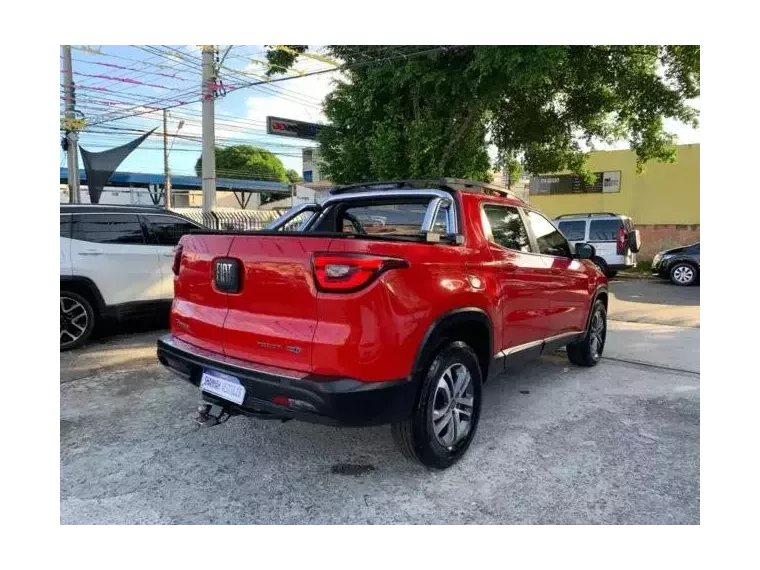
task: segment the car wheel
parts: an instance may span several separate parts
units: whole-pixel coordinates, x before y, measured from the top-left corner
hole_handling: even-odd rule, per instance
[[[697,280],[698,272],[694,266],[685,262],[681,262],[675,264],[670,271],[670,279],[675,285],[684,286],[689,286],[694,284]]]
[[[89,339],[95,324],[95,313],[89,301],[77,293],[66,291],[61,291],[60,296],[60,350],[69,350],[82,345]]]
[[[586,333],[582,339],[572,343],[567,346],[567,354],[569,359],[573,364],[590,367],[596,365],[601,359],[606,340],[607,322],[607,312],[603,302],[598,299],[594,304]]]
[[[612,279],[616,276],[618,272],[615,270],[610,270],[608,269],[605,274],[606,275],[608,279]]]
[[[482,375],[476,354],[465,342],[457,341],[449,344],[440,351],[427,369],[419,373],[423,374],[420,396],[412,418],[392,424],[392,435],[401,451],[409,458],[417,461],[430,468],[444,469],[452,465],[462,457],[470,445],[477,429],[481,409]]]
[[[602,258],[598,257],[593,257],[595,258],[592,258],[593,263],[599,268],[602,273],[606,276],[609,270],[608,267],[607,263]]]

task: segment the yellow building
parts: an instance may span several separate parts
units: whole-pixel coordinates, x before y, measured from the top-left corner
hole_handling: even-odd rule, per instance
[[[531,180],[529,202],[553,218],[563,214],[599,212],[612,212],[632,217],[637,228],[641,231],[643,244],[640,259],[650,258],[660,249],[699,242],[700,178],[700,144],[678,145],[676,163],[649,162],[641,175],[636,174],[636,153],[631,150],[592,152],[587,164],[597,175],[597,184],[590,186],[583,185],[577,178],[567,174],[537,176]]]

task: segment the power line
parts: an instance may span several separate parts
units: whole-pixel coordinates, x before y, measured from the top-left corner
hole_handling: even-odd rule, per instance
[[[440,46],[438,47],[405,54],[396,55],[377,60],[373,60],[344,65],[295,76],[289,76],[278,78],[273,78],[266,81],[256,81],[236,86],[231,87],[226,91],[229,93],[245,88],[271,83],[282,82],[300,78],[313,76],[363,67],[368,65],[388,62],[403,58],[404,59],[454,49],[460,46]],[[135,113],[130,113],[123,116],[89,123],[93,126],[114,120],[143,115],[154,111],[139,111]],[[189,102],[180,102],[164,107],[168,109],[183,106],[189,104]],[[132,110],[139,108],[141,106],[136,106]]]

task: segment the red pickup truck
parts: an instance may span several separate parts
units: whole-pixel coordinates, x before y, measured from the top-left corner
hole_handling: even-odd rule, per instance
[[[594,247],[581,243],[572,247],[549,219],[503,188],[479,182],[445,179],[441,180],[383,182],[338,188],[318,203],[297,206],[261,232],[242,234],[220,232],[184,235],[176,251],[171,333],[158,341],[158,359],[202,391],[201,415],[211,420],[235,414],[356,426],[391,423],[394,438],[406,455],[432,468],[446,468],[458,460],[468,449],[479,423],[484,380],[503,371],[506,363],[549,353],[566,344],[570,362],[593,367],[602,355],[606,334],[607,280],[590,260]]]

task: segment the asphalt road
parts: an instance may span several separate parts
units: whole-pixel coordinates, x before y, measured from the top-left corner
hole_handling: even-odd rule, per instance
[[[295,422],[258,421],[238,416],[214,428],[199,428],[190,420],[199,397],[196,389],[163,370],[150,358],[156,333],[113,338],[82,351],[62,355],[61,412],[61,523],[371,523],[556,523],[699,524],[699,374],[684,370],[698,370],[699,328],[638,321],[611,323],[606,358],[594,369],[572,367],[560,352],[512,371],[486,384],[482,419],[473,445],[463,460],[445,472],[430,471],[404,459],[394,446],[387,427],[362,429],[334,428]],[[613,295],[638,317],[654,306],[673,293],[691,310],[683,313],[698,327],[698,307],[689,296],[695,289],[659,289],[661,283],[612,284]],[[696,368],[686,362],[670,366],[679,347],[698,358]],[[632,356],[630,346],[645,347]],[[653,301],[632,301],[634,294]]]
[[[666,280],[654,279],[615,279],[610,284],[610,317],[616,320],[675,326],[700,327],[700,287],[678,287]]]

